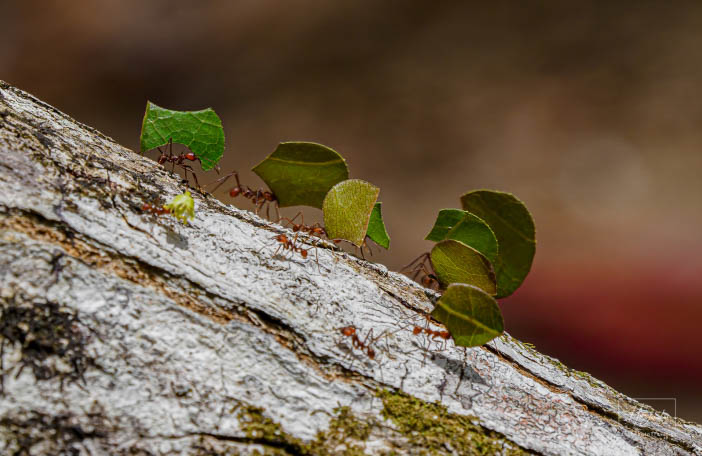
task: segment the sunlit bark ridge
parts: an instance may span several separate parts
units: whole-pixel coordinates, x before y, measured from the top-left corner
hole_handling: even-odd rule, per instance
[[[431,309],[437,296],[400,275],[322,244],[304,260],[299,254],[274,255],[277,233],[292,234],[279,226],[192,190],[197,216],[186,226],[173,218],[142,213],[141,204],[170,199],[185,190],[184,184],[167,170],[23,92],[0,81],[0,266],[2,298],[2,394],[0,398],[0,454],[146,454],[150,455],[281,454],[443,454],[702,455],[702,427],[653,411],[584,373],[574,371],[506,335],[481,348],[463,349],[413,334],[412,327],[428,325],[422,313]],[[361,345],[340,329],[352,325]],[[373,360],[364,346],[375,350]]]

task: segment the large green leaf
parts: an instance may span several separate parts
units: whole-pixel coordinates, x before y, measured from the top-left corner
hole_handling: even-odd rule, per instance
[[[348,170],[345,160],[335,151],[325,146],[309,142],[284,142],[279,144],[275,151],[252,169],[261,178],[276,196],[280,207],[303,205],[321,208],[325,197],[331,188],[338,183],[348,179]]]
[[[375,205],[380,189],[367,182],[356,179],[350,179],[336,184],[328,193],[323,202],[323,212],[325,229],[329,239],[344,239],[359,247],[363,244],[368,228],[371,213]]]
[[[388,249],[390,244],[390,238],[388,234],[382,217],[381,202],[376,202],[371,213],[367,231],[367,236],[376,243],[384,248]]]
[[[497,277],[498,298],[505,297],[513,293],[522,283],[530,270],[535,251],[535,230],[533,218],[524,204],[512,194],[487,190],[478,190],[467,193],[461,197],[463,208],[484,220],[492,229],[499,244],[499,250],[497,260],[493,263]]]
[[[449,286],[438,301],[436,306],[431,315],[438,321],[446,325],[457,346],[470,347],[483,345],[503,333],[504,329],[503,319],[499,308],[494,298],[478,288],[467,284],[456,283]]]
[[[475,215],[459,209],[443,209],[439,213],[432,229],[425,239],[437,242],[448,239],[459,241],[473,248],[482,254],[492,263],[496,262],[498,255],[498,243],[495,235],[488,225],[481,219]]]
[[[430,254],[431,262],[437,277],[442,287],[446,287],[453,283],[464,283],[476,286],[493,296],[496,292],[495,277],[489,262],[484,256],[474,249],[460,242],[452,240],[445,240],[436,244]]]
[[[210,170],[216,166],[223,154],[225,139],[221,120],[211,108],[198,111],[175,111],[162,108],[148,101],[142,125],[140,148],[142,153],[151,149],[168,144],[170,138],[175,143],[184,145],[190,149],[200,161],[203,170]]]

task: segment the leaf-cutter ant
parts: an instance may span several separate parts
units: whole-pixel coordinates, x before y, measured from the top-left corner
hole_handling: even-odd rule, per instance
[[[258,214],[261,209],[266,205],[266,217],[270,218],[269,210],[271,204],[273,204],[279,221],[280,220],[280,216],[277,198],[276,197],[273,192],[260,189],[255,191],[247,186],[241,186],[237,171],[232,171],[232,172],[216,180],[212,183],[217,183],[216,187],[212,190],[212,194],[230,178],[234,176],[237,185],[229,190],[229,195],[234,198],[241,196],[249,200],[254,204],[255,210],[255,214]]]
[[[371,338],[372,333],[372,329],[367,333],[366,337],[362,340],[358,337],[357,330],[354,326],[347,326],[340,329],[342,335],[351,338],[353,348],[359,349],[366,354],[369,359],[374,360],[376,355],[375,350],[370,346],[376,339]],[[368,341],[370,337],[370,343]]]
[[[143,212],[148,212],[154,215],[158,216],[170,213],[170,210],[166,208],[161,205],[153,205],[148,203],[144,203],[141,208]]]
[[[287,217],[280,218],[279,221],[285,220],[286,224],[290,225],[293,232],[301,232],[309,234],[311,236],[321,237],[326,235],[325,229],[318,223],[311,225],[305,225],[304,220],[304,216],[302,212],[299,212],[291,219]],[[298,224],[293,222],[299,217],[297,216],[301,217],[301,223]]]
[[[440,285],[438,279],[431,263],[430,253],[427,252],[422,254],[400,270],[401,273],[408,273],[406,274],[416,281],[419,276],[419,283],[426,288],[440,290]]]
[[[174,171],[176,164],[184,170],[185,180],[188,181],[188,171],[192,174],[194,180],[197,187],[200,188],[195,172],[191,165],[186,164],[185,161],[200,161],[192,151],[185,152],[178,155],[173,155],[173,143],[172,138],[169,138],[167,146],[168,146],[168,153],[164,152],[160,147],[156,147],[160,154],[157,160],[158,164],[163,165],[166,163],[172,163],[172,172]]]

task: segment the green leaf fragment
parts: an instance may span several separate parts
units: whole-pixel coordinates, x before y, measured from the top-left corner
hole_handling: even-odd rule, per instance
[[[491,295],[496,293],[495,275],[488,260],[476,250],[460,242],[452,240],[445,240],[436,244],[430,254],[431,262],[441,287],[447,287],[453,283],[463,283],[476,286]]]
[[[201,162],[202,169],[206,171],[214,168],[222,157],[224,148],[224,133],[221,120],[211,108],[198,111],[178,111],[162,108],[148,101],[142,125],[140,148],[142,153],[151,149],[168,144],[170,138],[173,143],[182,144],[189,148]]]
[[[487,223],[474,214],[458,209],[444,209],[439,212],[434,226],[425,239],[437,242],[449,239],[461,242],[473,248],[482,254],[492,263],[496,262],[498,255],[498,242],[495,235]]]
[[[512,194],[487,190],[478,190],[467,193],[460,198],[464,209],[476,215],[485,221],[493,231],[499,244],[499,250],[497,258],[493,263],[497,278],[497,297],[502,298],[510,295],[521,285],[530,270],[535,251],[535,230],[533,218],[524,204]]]
[[[465,211],[458,209],[443,209],[440,210],[434,225],[432,229],[425,239],[430,241],[439,242],[446,239],[448,232],[465,217]]]
[[[349,179],[341,182],[332,187],[323,201],[323,212],[325,229],[329,239],[342,239],[350,242],[357,246],[361,247],[365,239],[371,215],[380,190],[370,183],[356,179]]]
[[[367,236],[376,243],[388,250],[390,243],[390,238],[388,234],[382,217],[381,202],[376,202],[371,213],[367,231]]]
[[[187,224],[188,218],[194,218],[194,201],[189,191],[186,192],[177,196],[170,202],[164,205],[163,207],[169,210],[172,215],[183,222],[185,224]]]
[[[321,208],[325,197],[331,188],[338,183],[348,179],[348,170],[345,160],[335,151],[325,146],[310,142],[284,142],[279,144],[274,152],[252,169],[266,184],[276,196],[280,207],[303,205]]]
[[[461,283],[456,283],[449,286],[438,301],[436,306],[431,315],[438,321],[446,325],[457,346],[469,347],[480,346],[501,335],[504,330],[504,322],[498,305],[495,299],[477,287]]]

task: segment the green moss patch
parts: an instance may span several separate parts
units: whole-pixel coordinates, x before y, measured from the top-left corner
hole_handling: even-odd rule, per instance
[[[407,438],[412,447],[421,448],[419,454],[439,455],[446,454],[477,455],[491,455],[495,454],[512,455],[532,454],[507,439],[502,435],[486,429],[475,423],[475,417],[450,414],[444,406],[425,402],[403,393],[380,390],[377,395],[382,399],[384,406],[382,414],[385,419],[392,421],[400,433]]]

